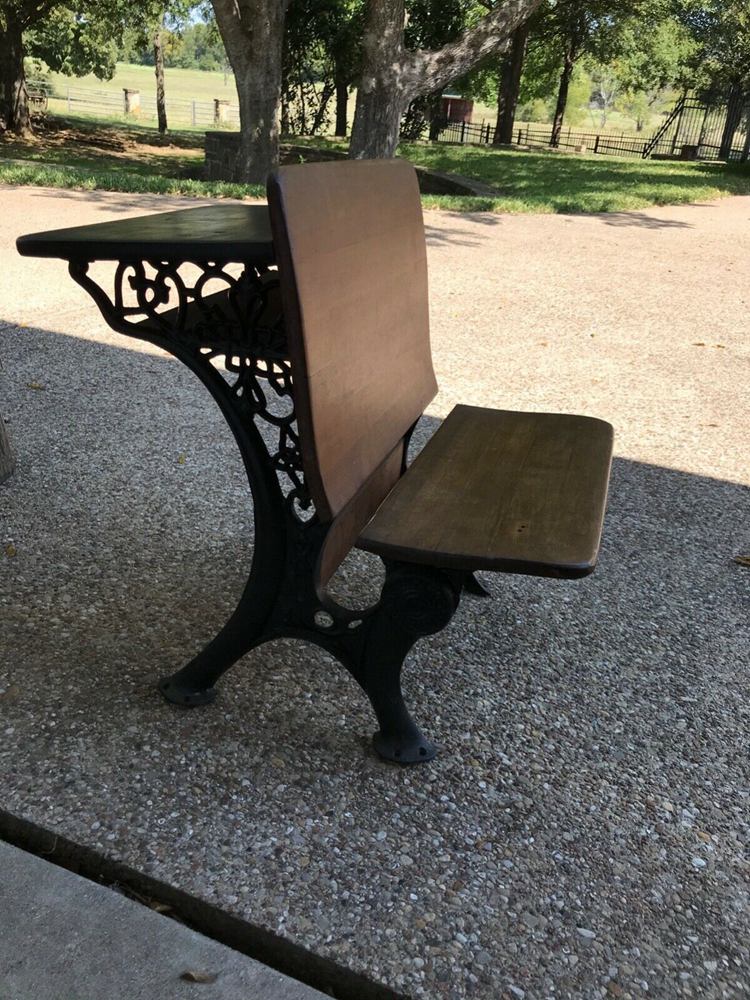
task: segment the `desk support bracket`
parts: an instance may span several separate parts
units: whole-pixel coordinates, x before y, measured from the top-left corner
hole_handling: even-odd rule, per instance
[[[188,708],[212,702],[219,677],[249,651],[274,638],[297,637],[321,646],[344,666],[368,696],[380,726],[373,739],[376,750],[386,760],[407,764],[428,761],[437,748],[423,735],[405,707],[400,681],[403,662],[418,639],[438,632],[450,622],[467,581],[465,574],[403,563],[386,562],[386,578],[379,601],[364,611],[352,611],[315,592],[316,564],[330,525],[320,523],[306,489],[295,417],[292,372],[286,346],[275,271],[247,267],[237,276],[220,265],[202,264],[198,278],[186,279],[177,265],[156,261],[117,264],[112,291],[107,291],[90,276],[88,263],[70,262],[70,274],[94,299],[108,324],[117,331],[155,344],[182,361],[202,382],[220,408],[236,440],[247,473],[255,514],[255,544],[251,572],[236,608],[215,638],[183,668],[158,684],[163,695],[171,702]],[[224,288],[208,293],[209,282]]]

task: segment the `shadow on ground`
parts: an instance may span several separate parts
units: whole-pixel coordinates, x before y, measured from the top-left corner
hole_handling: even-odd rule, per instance
[[[691,229],[695,228],[692,224],[679,220],[661,219],[642,212],[630,211],[626,212],[612,212],[598,216],[602,221],[609,225],[621,227],[637,227],[649,229]]]
[[[292,941],[399,994],[424,998],[501,997],[511,986],[529,996],[593,996],[608,982],[633,995],[680,996],[686,970],[698,996],[740,995],[747,991],[748,724],[747,673],[749,571],[731,562],[733,553],[747,548],[747,487],[617,458],[600,565],[594,577],[572,584],[518,577],[484,576],[494,600],[466,597],[449,629],[415,647],[406,670],[406,689],[415,714],[443,750],[435,763],[411,771],[385,765],[369,749],[374,720],[352,680],[318,649],[285,640],[252,652],[225,678],[215,706],[186,713],[162,702],[154,682],[193,655],[222,623],[240,592],[251,551],[252,517],[241,464],[214,405],[192,376],[170,359],[40,330],[7,327],[0,332],[6,374],[2,400],[19,461],[15,477],[0,488],[0,592],[4,643],[0,668],[0,771],[6,811],[215,905],[265,934]],[[361,600],[376,593],[371,557],[350,556],[336,585]],[[419,447],[438,424],[427,418],[416,434]]]
[[[88,206],[100,205],[103,211],[110,214],[117,211],[133,213],[133,193],[122,193],[118,198],[118,193],[104,190],[80,191],[69,189],[36,188],[30,196],[35,198],[59,200],[64,199],[83,202]],[[174,196],[159,194],[138,194],[138,208],[147,211],[168,211],[173,208],[193,207],[203,203],[217,203],[207,198],[202,199],[185,196]]]

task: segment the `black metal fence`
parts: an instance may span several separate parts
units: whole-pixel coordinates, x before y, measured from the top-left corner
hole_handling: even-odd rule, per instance
[[[446,123],[440,130],[438,136],[438,141],[474,144],[489,144],[493,142],[494,130],[489,123],[478,124],[463,122]]]
[[[747,159],[750,148],[750,137],[747,133],[744,106],[731,101],[725,106],[712,106],[690,97],[682,97],[660,128],[649,141],[644,156],[667,156],[684,155],[688,151],[691,158],[706,160],[724,159],[731,161]]]
[[[635,137],[625,133],[617,134],[580,131],[567,128],[562,131],[557,144],[559,148],[577,150],[591,153],[638,157],[642,157],[648,140]],[[494,127],[489,123],[476,124],[470,123],[448,123],[439,133],[437,141],[473,144],[492,144],[494,140]],[[552,139],[552,126],[526,124],[514,130],[513,144],[528,147],[550,147]]]
[[[596,154],[636,158],[682,158],[686,159],[744,161],[750,156],[750,134],[746,131],[745,116],[731,106],[713,107],[692,98],[682,98],[659,129],[651,136],[640,136],[631,134],[563,129],[556,144],[558,148]],[[459,122],[445,124],[438,134],[438,141],[483,145],[494,143],[494,125],[486,122],[479,124]],[[551,125],[527,124],[514,129],[512,141],[514,145],[533,148],[552,147],[553,130]]]
[[[579,131],[568,128],[562,130],[556,145],[560,148],[593,153],[637,157],[642,157],[646,141],[633,135],[587,131]],[[516,144],[534,147],[552,146],[553,126],[526,125],[516,130],[514,137]]]

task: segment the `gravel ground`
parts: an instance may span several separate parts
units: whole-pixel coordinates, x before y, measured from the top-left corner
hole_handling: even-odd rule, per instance
[[[423,441],[454,402],[591,413],[616,425],[616,457],[600,569],[578,584],[486,575],[494,600],[466,597],[449,629],[415,647],[405,681],[415,714],[444,749],[435,763],[409,770],[385,765],[368,750],[373,721],[354,684],[320,651],[289,640],[256,650],[228,675],[214,707],[185,713],[162,703],[153,682],[188,659],[222,623],[240,590],[253,526],[240,463],[208,397],[191,376],[160,352],[109,333],[59,261],[20,261],[11,246],[18,233],[176,206],[175,200],[25,189],[1,190],[0,398],[19,457],[17,476],[0,490],[0,734],[0,776],[3,807],[198,895],[414,998],[738,998],[750,995],[750,786],[748,676],[750,572],[731,557],[748,551],[749,350],[747,332],[750,199],[595,217],[428,215],[435,356],[441,391],[420,434]],[[337,585],[358,600],[375,591],[376,563],[360,554],[349,559]]]

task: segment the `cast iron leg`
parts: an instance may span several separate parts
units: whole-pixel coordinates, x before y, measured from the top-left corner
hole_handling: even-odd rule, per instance
[[[243,423],[244,414],[240,406],[229,406],[224,394],[215,393],[240,449],[247,473],[253,499],[255,516],[255,537],[252,566],[249,578],[235,610],[221,630],[203,650],[179,671],[159,682],[159,689],[168,701],[186,707],[192,707],[212,702],[216,698],[215,683],[234,663],[262,640],[267,622],[278,596],[286,558],[286,537],[282,497],[276,477],[259,434],[254,427]]]
[[[211,703],[216,697],[215,683],[231,666],[254,646],[263,633],[263,621],[253,621],[251,587],[248,586],[236,610],[216,637],[195,657],[181,669],[174,674],[161,680],[158,685],[161,692],[168,701],[184,707],[192,707]]]
[[[380,728],[373,738],[374,745],[380,756],[387,760],[405,764],[426,761],[434,757],[438,749],[422,733],[410,715],[403,700],[400,680],[403,663],[409,651],[420,637],[440,632],[448,623],[459,604],[461,581],[442,571],[412,565],[387,564],[387,573],[380,604],[370,621],[365,641],[358,680],[368,696],[375,712]]]
[[[465,575],[463,587],[466,592],[475,596],[486,597],[490,597],[491,596],[490,592],[486,589],[477,577],[475,573],[468,573]]]

